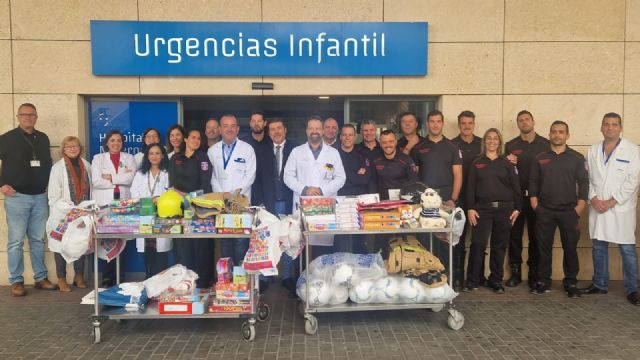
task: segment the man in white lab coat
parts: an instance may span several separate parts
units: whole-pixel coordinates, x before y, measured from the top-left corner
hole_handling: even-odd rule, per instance
[[[306,134],[308,139],[307,143],[298,146],[293,149],[285,166],[283,177],[285,183],[293,192],[293,207],[295,212],[299,207],[299,196],[336,196],[338,191],[345,184],[346,176],[339,152],[335,148],[323,144],[323,123],[321,117],[313,116],[307,120]],[[316,236],[311,241],[311,245],[333,246],[333,236]]]
[[[608,290],[608,247],[609,243],[617,243],[622,257],[624,285],[628,300],[635,305],[640,305],[640,298],[637,292],[637,262],[635,233],[636,221],[636,210],[640,169],[640,153],[637,145],[620,137],[622,129],[622,119],[617,113],[606,113],[602,121],[601,130],[605,141],[591,146],[588,152],[590,213],[589,218],[589,233],[593,243],[592,254],[594,266],[593,283],[581,291],[586,294],[606,294]]]
[[[211,180],[212,190],[216,192],[231,193],[240,188],[240,193],[251,199],[251,187],[255,179],[256,169],[256,160],[255,153],[251,145],[237,138],[239,128],[236,116],[228,114],[221,117],[220,124],[222,139],[210,148],[207,153],[213,168],[213,172]],[[235,265],[239,265],[248,250],[249,239],[221,239],[221,257],[232,257]]]

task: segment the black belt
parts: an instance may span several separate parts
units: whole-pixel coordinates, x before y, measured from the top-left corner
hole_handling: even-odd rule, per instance
[[[498,208],[508,206],[513,206],[514,202],[512,201],[493,201],[495,202],[490,202],[479,204],[483,207],[494,208]]]

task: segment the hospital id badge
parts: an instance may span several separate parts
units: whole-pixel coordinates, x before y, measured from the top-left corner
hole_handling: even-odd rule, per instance
[[[33,167],[40,167],[41,165],[39,160],[31,160],[30,162],[30,166]]]

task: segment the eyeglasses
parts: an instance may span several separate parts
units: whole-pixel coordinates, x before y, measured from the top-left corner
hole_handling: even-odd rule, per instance
[[[69,146],[65,146],[64,149],[67,150],[73,150],[78,149],[81,147],[77,145],[71,145]]]
[[[23,117],[37,117],[37,114],[33,113],[21,113],[19,114],[18,115],[18,116]]]

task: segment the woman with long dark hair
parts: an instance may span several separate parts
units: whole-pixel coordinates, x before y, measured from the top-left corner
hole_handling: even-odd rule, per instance
[[[185,150],[185,139],[186,135],[185,130],[182,126],[178,124],[173,124],[167,131],[167,140],[166,147],[169,159],[171,159],[175,153],[183,153]]]
[[[159,143],[147,145],[141,168],[136,173],[131,188],[131,194],[133,198],[153,198],[154,201],[168,189],[169,185],[168,167],[169,165],[168,157],[164,148]],[[144,255],[146,279],[164,270],[168,265],[168,253],[172,247],[172,242],[170,238],[163,238],[151,239],[139,238],[135,241],[138,252],[142,252]]]

